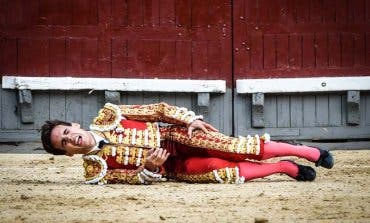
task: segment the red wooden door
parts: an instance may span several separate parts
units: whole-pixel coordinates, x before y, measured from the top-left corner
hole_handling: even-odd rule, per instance
[[[235,78],[301,77],[306,76],[337,76],[370,75],[370,1],[366,0],[309,0],[305,1],[297,0],[234,0],[233,4],[234,44],[234,64]]]

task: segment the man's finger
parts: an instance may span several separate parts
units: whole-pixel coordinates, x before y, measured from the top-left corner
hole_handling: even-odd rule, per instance
[[[219,130],[215,128],[215,127],[208,123],[205,124],[208,129],[213,130],[211,131],[219,132]]]
[[[193,127],[189,127],[188,130],[188,137],[191,138],[192,136]]]
[[[203,125],[199,127],[201,128],[201,129],[204,133],[208,133],[208,132],[207,128]]]

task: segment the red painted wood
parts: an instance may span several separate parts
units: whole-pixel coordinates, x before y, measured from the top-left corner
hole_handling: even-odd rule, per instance
[[[246,69],[250,69],[250,42],[247,38],[246,31],[246,24],[247,18],[245,12],[245,1],[234,1],[233,10],[234,14],[233,19],[233,23],[235,27],[239,27],[236,30],[235,28],[233,33],[234,37],[234,49],[232,49],[234,52],[234,64],[235,68],[234,71],[236,76],[245,74]]]
[[[163,27],[170,26],[168,27],[173,27],[175,23],[175,2],[172,0],[160,0],[160,5],[159,3],[160,9],[159,17],[160,21],[160,26]]]
[[[176,14],[176,25],[179,27],[190,26],[191,24],[191,0],[176,0],[175,8]]]
[[[215,77],[223,79],[220,74],[221,58],[221,56],[220,45],[218,41],[210,41],[208,42],[207,51],[207,71],[210,76]]]
[[[128,13],[127,15],[128,9],[128,5],[127,1],[117,0],[112,0],[111,11],[112,21],[112,26],[126,26],[128,23]]]
[[[340,33],[329,33],[328,35],[328,39],[329,57],[328,59],[329,67],[334,67],[339,68],[341,65],[341,54],[340,37]]]
[[[162,9],[159,5],[164,3],[159,0],[144,0],[143,5],[143,11],[144,21],[144,25],[150,27],[159,26],[161,21],[160,12],[163,13]]]
[[[292,69],[298,70],[299,69],[302,67],[302,35],[292,34],[289,36],[289,67]]]
[[[315,50],[314,35],[312,34],[303,34],[302,37],[302,54],[303,62],[302,60],[303,68],[307,68],[311,69],[315,67]]]
[[[209,18],[208,5],[213,3],[208,2],[210,1],[208,0],[204,0],[200,1],[197,1],[197,4],[192,4],[195,2],[193,1],[192,0],[191,9],[191,26],[194,27],[207,27],[208,24],[209,26]]]
[[[323,23],[335,23],[336,19],[336,0],[324,0],[323,3]]]
[[[49,41],[44,39],[20,39],[18,42],[18,73],[27,76],[49,76]]]
[[[81,45],[81,66],[81,76],[83,77],[87,77],[97,75],[97,51],[98,47],[96,39],[83,39]]]
[[[82,39],[68,38],[66,40],[66,73],[69,74],[73,74],[78,77],[80,77],[82,73],[82,60],[81,56],[82,48]]]
[[[250,35],[251,45],[251,68],[252,70],[261,69],[263,68],[263,45],[262,34],[260,33],[254,33]]]
[[[328,37],[326,33],[316,33],[315,38],[316,59],[316,67],[319,68],[327,68],[328,66]]]
[[[286,34],[277,34],[276,37],[276,63],[277,69],[289,69],[289,36]]]
[[[192,72],[192,43],[189,41],[177,41],[176,44],[176,51],[175,49],[176,57],[176,69],[175,73],[177,78],[187,78],[189,73],[190,75]]]
[[[157,65],[156,72],[164,78],[171,78],[176,71],[176,65],[175,61],[176,55],[176,42],[172,41],[161,41],[159,44],[159,64]]]
[[[193,72],[192,78],[194,78],[197,76],[201,77],[205,77],[208,73],[207,56],[207,45],[208,45],[207,41],[198,41],[192,43],[192,53],[193,51],[192,60],[192,74]]]
[[[354,34],[354,65],[357,67],[365,66],[366,64],[365,57],[366,59],[366,51],[365,36],[367,35],[361,34]]]
[[[275,35],[268,34],[263,36],[263,52],[267,52],[263,54],[263,68],[266,69],[272,69],[276,68],[276,54]]]
[[[18,73],[17,60],[17,41],[16,39],[6,38],[1,38],[0,41],[0,73],[3,74],[8,74],[13,75]]]
[[[341,52],[342,56],[341,61],[341,65],[344,67],[352,67],[354,64],[354,44],[353,37],[352,33],[342,33],[341,38]]]
[[[128,10],[128,25],[131,26],[143,26],[143,8],[142,1],[132,0],[127,0]]]
[[[50,76],[65,76],[66,72],[66,39],[62,38],[55,39],[54,38],[49,40],[50,42],[50,55],[49,53],[50,59]]]
[[[113,39],[111,43],[112,45],[112,77],[118,78],[119,77],[124,77],[127,73],[127,63],[128,55],[127,46],[127,42],[123,40],[121,40]]]
[[[348,0],[336,0],[336,23],[343,24],[344,24],[348,22],[348,10],[347,3],[348,5]]]

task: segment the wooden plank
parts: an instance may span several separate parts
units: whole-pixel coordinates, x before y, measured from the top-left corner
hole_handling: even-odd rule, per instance
[[[209,78],[216,79],[221,79],[225,78],[226,74],[222,74],[220,71],[221,61],[221,56],[220,45],[218,41],[208,41],[207,52],[207,69]]]
[[[36,91],[32,92],[33,96],[33,101],[34,119],[34,123],[33,128],[39,130],[46,120],[50,120],[50,109],[49,111],[50,105],[49,92],[45,92]]]
[[[187,78],[190,76],[188,75],[192,73],[192,42],[188,41],[176,41],[176,47],[175,51],[176,55],[175,54],[176,66],[175,73],[177,78]]]
[[[17,110],[17,99],[16,95],[18,92],[14,90],[3,90],[2,95],[2,105],[1,114],[2,118],[1,129],[18,129],[19,127],[19,116]]]
[[[277,116],[277,127],[290,127],[290,99],[288,95],[285,95],[281,96],[277,96],[276,104],[277,104],[276,112]]]
[[[40,19],[36,22],[37,24],[52,25],[71,25],[72,21],[72,1],[56,0],[52,1],[44,0],[40,0],[39,3],[38,15]]]
[[[161,8],[162,3],[164,5],[168,2],[163,2],[159,0],[144,0],[143,3],[143,15],[144,25],[150,27],[160,26],[161,17],[162,15],[160,17],[160,12],[162,13],[166,13],[164,12],[162,12],[162,6]]]
[[[369,66],[370,66],[370,32],[367,32],[366,35],[366,44],[365,42],[366,48],[366,65]],[[369,4],[370,6],[370,3]]]
[[[310,22],[315,24],[319,24],[322,23],[323,19],[323,11],[322,0],[311,0],[310,3],[310,11],[309,9],[310,15]]]
[[[249,134],[251,133],[246,133],[246,129],[251,127],[251,106],[252,102],[251,95],[242,95],[235,93],[234,94],[234,120],[233,124],[234,128],[234,132],[235,136],[241,135],[244,134]]]
[[[13,1],[8,1],[7,4],[6,23],[8,25],[21,25],[23,21],[22,20],[22,13],[23,11],[22,0],[15,0]]]
[[[86,77],[97,76],[98,73],[97,70],[98,47],[96,39],[84,39],[83,41],[82,39],[81,54],[81,63],[82,61],[81,70],[81,75],[82,77]]]
[[[28,75],[49,76],[49,41],[46,39],[20,39],[18,47],[18,72],[23,75]]]
[[[290,34],[289,39],[289,67],[292,69],[300,69],[302,66],[302,36],[295,34]]]
[[[310,1],[300,1],[296,3],[297,17],[297,23],[301,23],[306,24],[304,23],[309,23],[310,19],[310,12],[309,14],[310,7]]]
[[[209,18],[208,5],[210,4],[208,1],[204,0],[202,1],[193,1],[191,5],[191,26],[194,27],[207,27],[207,26],[209,23]]]
[[[282,69],[284,70],[289,68],[289,36],[286,34],[277,34],[276,37],[276,57],[277,61],[276,63],[277,69]]]
[[[303,59],[302,63],[304,68],[314,68],[315,66],[315,48],[314,35],[312,34],[303,34],[302,37],[302,49]]]
[[[51,38],[53,39],[49,39],[50,46],[49,51],[50,49],[50,69],[50,76],[65,76],[66,74],[66,42],[65,38],[61,38],[55,39],[57,38]]]
[[[263,41],[262,34],[260,33],[253,33],[250,35],[251,41],[251,69],[254,70],[259,70],[263,68]]]
[[[191,0],[176,0],[175,8],[176,16],[176,25],[179,27],[190,27],[191,25]]]
[[[127,104],[132,105],[140,105],[144,104],[143,99],[143,92],[128,92],[127,95]]]
[[[176,73],[176,60],[175,62],[176,56],[176,42],[172,41],[163,41],[159,42],[159,66],[156,71],[160,74],[162,78],[172,78],[174,73]]]
[[[82,41],[81,39],[71,38],[67,38],[66,41],[66,73],[67,75],[72,74],[75,76],[79,76],[82,72],[82,57],[81,53],[82,49]]]
[[[342,111],[341,113],[342,107],[342,99],[341,95],[334,94],[330,94],[328,100],[329,98],[329,106],[328,110],[329,116],[329,121],[328,125],[332,127],[335,126],[341,126],[342,124]]]
[[[127,47],[127,41],[126,41],[119,39],[112,39],[112,48],[111,46],[112,54],[112,77],[124,77],[126,73],[127,69],[127,56],[128,58],[127,52],[128,54]]]
[[[329,106],[328,95],[324,94],[326,95],[317,95],[316,98],[316,126],[328,126],[329,122]]]
[[[362,67],[366,65],[366,47],[365,38],[366,34],[363,34],[358,33],[354,34],[354,66],[357,67]]]
[[[66,121],[71,122],[82,124],[82,116],[83,118],[82,111],[82,101],[81,92],[66,92]]]
[[[268,0],[261,0],[258,2],[259,12],[259,22],[263,24],[269,24],[278,22],[280,19],[280,12],[281,8],[277,0],[272,0],[274,1]]]
[[[359,106],[360,119],[358,124],[364,126],[366,126],[366,114],[367,110],[366,103],[368,99],[366,98],[370,95],[368,94],[366,94],[367,92],[364,95],[364,92],[359,92],[360,100]]]
[[[7,18],[6,19],[7,15],[8,8],[7,5],[7,0],[0,0],[0,24],[1,26],[5,26]]]
[[[352,67],[354,64],[354,44],[353,37],[352,33],[342,33],[341,36],[341,50],[342,54],[341,61],[341,65],[344,67]]]
[[[235,0],[234,3],[234,4],[241,5],[239,6],[244,8],[241,10],[245,10],[245,18],[248,23],[254,24],[258,24],[259,20],[259,1],[257,0]]]
[[[93,119],[97,116],[98,112],[98,108],[99,108],[96,94],[92,93],[93,94],[89,94],[86,92],[81,92],[82,102],[81,108],[82,110],[82,119],[80,123],[82,128],[87,129],[88,129],[90,124],[91,124]]]
[[[63,91],[50,91],[50,105],[49,109],[50,113],[50,119],[53,120],[57,119],[58,120],[65,121],[66,119],[66,93]]]
[[[208,23],[209,27],[216,27],[221,24],[228,21],[226,21],[224,20],[223,15],[225,10],[227,10],[226,3],[228,1],[222,0],[208,0]]]
[[[207,63],[208,58],[207,57],[207,41],[198,41],[196,42],[192,42],[192,53],[193,51],[192,58],[192,72],[193,76],[190,78],[201,77],[205,77],[208,72],[207,67],[208,66]]]
[[[241,0],[236,0],[238,1],[234,1],[233,8],[233,23],[234,27],[233,31],[234,49],[233,48],[234,60],[233,64],[234,68],[234,72],[237,77],[243,76],[247,72],[245,71],[250,69],[250,43],[247,38],[246,29],[245,21],[246,23],[245,4],[246,0],[245,1]]]
[[[341,110],[342,122],[342,126],[346,126],[347,124],[347,94],[342,94],[341,97],[341,106],[342,106]]]
[[[303,98],[303,126],[306,127],[316,126],[316,113],[315,100],[315,96],[311,95],[304,95]]]
[[[159,100],[159,93],[149,92],[143,92],[143,104],[150,104],[157,103],[161,102]]]
[[[316,67],[321,68],[327,68],[328,66],[328,56],[329,52],[328,51],[328,38],[327,33],[317,33],[315,34],[316,58]]]
[[[162,27],[173,27],[175,24],[175,1],[171,0],[160,0],[160,13],[159,11],[160,25]]]
[[[112,43],[111,39],[99,39],[97,45],[97,52],[98,56],[97,61],[97,66],[96,70],[97,74],[96,76],[103,77],[108,77],[106,78],[112,77]]]
[[[0,41],[0,73],[1,75],[6,74],[16,74],[18,73],[17,60],[17,39],[5,38],[1,38]]]
[[[348,11],[347,0],[336,0],[336,23],[341,24],[346,24],[348,21]]]
[[[303,127],[303,100],[301,95],[294,95],[290,96],[290,127]]]
[[[366,94],[363,98],[362,100],[366,101],[365,102],[365,110],[364,115],[365,113],[365,119],[364,117],[365,122],[364,125],[369,126],[370,126],[370,95],[368,94]]]
[[[2,102],[2,94],[3,90],[4,89],[0,88],[0,130],[2,127],[2,122],[3,124],[2,118],[3,120],[3,115],[2,111],[4,106]],[[2,3],[1,1],[0,3]]]
[[[335,4],[336,6],[336,0],[326,0],[324,1],[323,2],[323,23],[326,24],[331,23],[335,23],[336,19],[336,9]]]
[[[72,9],[72,23],[75,25],[97,25],[98,18],[97,17],[98,13],[97,4],[97,0],[76,0],[71,4],[73,4]]]
[[[142,1],[132,0],[127,0],[128,18],[128,25],[131,26],[143,26],[143,8]]]
[[[265,110],[265,118],[264,116],[265,122],[265,128],[270,127],[277,127],[277,106],[277,96],[271,95],[266,95],[265,98],[265,106],[264,104]]]
[[[353,1],[348,1],[350,16],[349,23],[358,24],[362,24],[366,23],[365,20],[365,15],[366,11],[364,10],[366,6],[365,5],[365,1],[368,1],[366,0],[351,0]],[[367,13],[369,13],[368,11]]]
[[[328,36],[328,50],[329,56],[328,60],[329,64],[329,67],[337,68],[341,66],[341,51],[340,38],[340,34],[338,33],[329,33]]]
[[[275,36],[274,34],[270,35],[271,34],[265,34],[267,35],[263,35],[263,68],[266,69],[275,69],[276,67],[276,51]]]
[[[369,14],[370,10],[370,3],[367,1],[365,1],[365,6],[366,4],[365,9],[365,13],[366,11],[365,16],[365,22],[366,24],[370,24],[370,12]]]
[[[117,0],[112,0],[111,7],[112,13],[111,11],[112,17],[112,18],[111,22],[113,26],[127,26],[128,22],[128,3],[127,1]]]

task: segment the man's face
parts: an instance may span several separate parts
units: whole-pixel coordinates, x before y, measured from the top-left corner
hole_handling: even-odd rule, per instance
[[[95,140],[91,133],[85,130],[81,129],[79,124],[75,123],[72,123],[72,126],[57,125],[53,129],[51,133],[51,143],[54,148],[59,149],[65,151],[67,156],[72,156],[75,154],[85,154],[91,150],[95,145]]]

